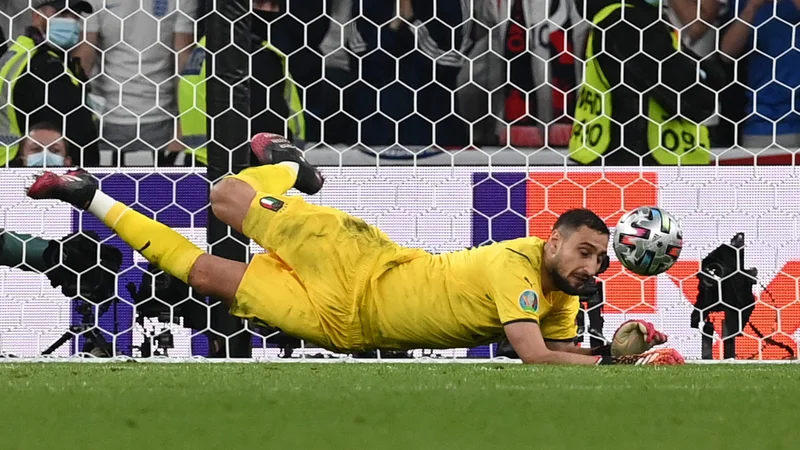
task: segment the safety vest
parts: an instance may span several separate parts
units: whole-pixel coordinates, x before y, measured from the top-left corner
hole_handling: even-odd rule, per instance
[[[24,74],[29,63],[39,50],[34,40],[28,36],[22,35],[17,39],[0,59],[0,166],[5,166],[16,157],[19,150],[19,145],[24,135],[17,120],[17,111],[13,104],[14,89],[17,81]],[[76,86],[80,83],[66,65],[65,72],[69,75]],[[61,58],[57,53],[47,50],[54,58]]]
[[[575,119],[569,146],[570,158],[583,164],[590,164],[607,152],[612,144],[612,121],[614,114],[610,85],[599,64],[594,51],[594,32],[590,32],[587,42],[586,55],[585,80],[580,89],[575,114]],[[647,145],[654,160],[661,165],[708,165],[711,159],[709,134],[707,127],[677,116],[670,116],[657,101],[648,96],[647,111],[642,111],[647,121]],[[603,8],[594,16],[593,23],[597,26],[612,13],[623,6],[620,2]],[[673,33],[673,45],[679,50],[677,35]],[[618,127],[621,139],[622,127]],[[634,7],[626,3],[625,7]]]
[[[206,91],[205,36],[198,42],[198,46],[193,52],[179,81],[178,94],[178,104],[180,115],[179,121],[183,138],[182,142],[188,147],[186,153],[194,153],[196,160],[207,166],[207,150],[206,146],[209,139],[207,128],[206,101]],[[286,56],[276,48],[264,41],[262,46],[280,57],[286,79],[284,85],[284,98],[289,108],[288,128],[292,133],[295,140],[305,141],[306,133],[305,121],[299,93],[286,66]]]

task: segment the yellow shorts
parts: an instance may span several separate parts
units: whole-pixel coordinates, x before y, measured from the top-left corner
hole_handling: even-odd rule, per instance
[[[231,313],[241,318],[256,318],[289,334],[336,352],[357,352],[363,349],[364,341],[359,312],[359,304],[376,264],[387,251],[390,255],[398,246],[390,241],[386,235],[362,220],[332,208],[309,204],[303,198],[258,193],[244,221],[244,233],[268,251],[253,258],[238,289]]]

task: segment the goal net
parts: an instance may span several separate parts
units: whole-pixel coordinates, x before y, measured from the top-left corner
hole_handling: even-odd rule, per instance
[[[800,184],[793,161],[800,134],[791,76],[769,69],[772,79],[761,83],[751,71],[768,62],[778,67],[799,58],[797,44],[770,56],[772,49],[752,53],[755,43],[778,41],[788,20],[797,23],[798,12],[768,6],[751,25],[723,0],[691,1],[693,13],[672,0],[662,2],[662,26],[673,26],[682,45],[705,58],[716,57],[737,22],[747,26],[738,56],[729,51],[731,83],[717,93],[718,106],[708,124],[712,132],[711,164],[701,167],[657,165],[581,165],[569,157],[568,147],[580,84],[586,80],[585,46],[589,23],[582,5],[569,0],[461,0],[425,2],[365,0],[310,2],[302,10],[292,0],[252,2],[264,10],[254,15],[253,34],[266,30],[271,39],[265,60],[253,58],[246,74],[256,80],[249,92],[263,103],[251,116],[266,110],[275,117],[251,119],[250,130],[289,133],[327,177],[325,188],[307,202],[339,208],[383,229],[396,243],[440,253],[526,236],[548,237],[558,214],[575,207],[592,208],[612,229],[624,213],[640,206],[658,205],[679,220],[685,243],[678,262],[665,274],[642,278],[623,268],[610,247],[611,266],[600,277],[601,295],[582,299],[576,343],[586,347],[609,340],[620,323],[632,319],[650,320],[688,360],[782,360],[795,358],[799,334]],[[180,106],[181,82],[195,82],[202,72],[191,70],[210,50],[200,48],[207,13],[224,2],[90,0],[94,10],[77,19],[91,44],[74,45],[70,51],[92,59],[81,93],[98,129],[96,174],[104,192],[175,229],[207,251],[209,214],[207,169],[184,149],[201,147],[220,131],[197,140],[182,120],[201,108]],[[48,240],[90,231],[123,254],[113,296],[100,304],[66,295],[44,275],[12,263],[0,269],[0,356],[39,359],[45,352],[57,360],[101,355],[98,341],[115,357],[205,358],[211,355],[215,331],[208,300],[188,291],[184,296],[137,298],[136,291],[152,285],[146,261],[93,217],[64,204],[29,200],[24,193],[38,167],[26,167],[25,138],[37,141],[29,124],[19,132],[17,166],[0,169],[0,228]],[[247,322],[239,333],[249,334],[252,359],[283,360],[354,357],[327,352],[257,323]],[[8,54],[19,36],[53,21],[36,1],[8,2],[0,17]],[[356,355],[359,359],[416,358],[474,361],[497,358],[498,345],[473,348]],[[743,259],[703,266],[703,262],[717,247],[730,248],[740,233],[744,235]],[[15,115],[12,74],[0,68],[0,97],[4,118]],[[752,100],[768,90],[782,112],[753,111]],[[73,150],[78,147],[67,120],[56,124]],[[37,45],[50,45],[55,35],[44,30]],[[698,295],[728,282],[735,284],[707,296]],[[714,2],[715,16],[705,17],[705,2]],[[60,94],[52,90],[44,98],[45,106]],[[250,255],[264,251],[251,242]],[[698,277],[703,269],[719,278]],[[21,113],[32,122],[36,112]]]

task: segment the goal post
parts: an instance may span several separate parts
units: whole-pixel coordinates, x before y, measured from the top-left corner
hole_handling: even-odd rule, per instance
[[[206,59],[207,69],[207,106],[209,138],[207,176],[210,188],[227,176],[235,174],[248,167],[250,162],[249,145],[250,89],[249,85],[251,40],[250,0],[213,0],[210,14],[206,19],[206,34],[208,49]],[[209,342],[209,357],[246,358],[251,356],[250,334],[245,332],[242,320],[230,315],[226,306],[221,300],[211,299],[210,325]],[[217,218],[209,208],[207,233],[210,253],[223,258],[245,262],[249,260],[249,239],[234,230]]]

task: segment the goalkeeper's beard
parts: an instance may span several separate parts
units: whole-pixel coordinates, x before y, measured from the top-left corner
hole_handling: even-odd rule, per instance
[[[566,277],[561,276],[556,268],[550,270],[550,275],[557,290],[561,291],[569,295],[588,295],[594,292],[592,278],[579,287],[575,287]]]

